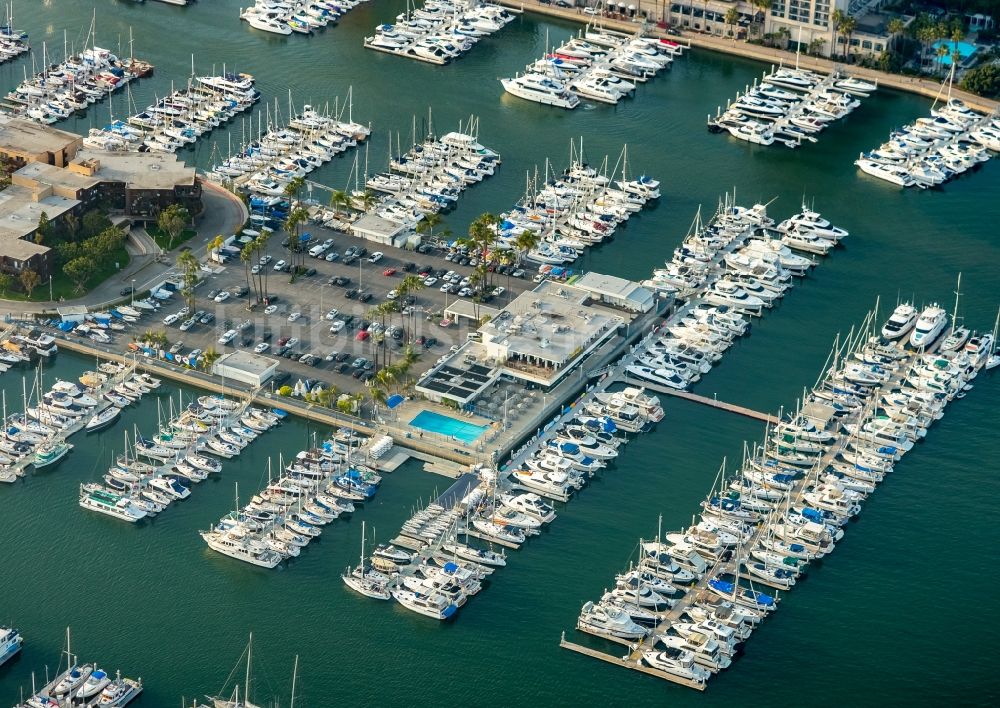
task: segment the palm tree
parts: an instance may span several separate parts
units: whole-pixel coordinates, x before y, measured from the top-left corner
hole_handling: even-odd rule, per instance
[[[254,260],[254,253],[253,242],[245,245],[240,252],[240,261],[244,264],[247,289],[247,310],[252,310],[252,296],[256,297],[256,282],[254,285],[253,292],[251,292],[250,271],[250,265]]]
[[[500,252],[499,259],[501,264],[507,267],[506,273],[507,283],[506,292],[508,304],[511,298],[510,283],[512,266],[517,262],[517,255],[512,251],[508,249]]]
[[[307,222],[308,218],[308,213],[306,209],[301,207],[296,207],[287,215],[284,227],[289,236],[289,244],[292,255],[293,263],[295,258],[296,253],[299,257],[299,265],[304,264],[305,257],[300,245],[301,226]]]
[[[434,236],[434,228],[440,224],[442,220],[440,213],[432,212],[425,215],[421,221],[417,223],[416,231],[419,235],[428,234],[432,240]]]
[[[222,248],[224,244],[224,240],[222,235],[216,235],[206,246],[206,256],[210,257],[213,251],[216,251]]]
[[[943,73],[944,62],[943,59],[949,55],[948,48],[944,44],[940,44],[935,51],[936,59],[936,65],[935,69],[938,74]]]
[[[286,185],[284,189],[284,195],[292,201],[298,201],[301,192],[305,186],[305,178],[298,176],[291,179]]]
[[[840,25],[840,30],[845,36],[845,52],[848,63],[851,63],[853,52],[851,48],[851,39],[853,34],[857,28],[857,20],[852,16],[847,15],[842,21]]]
[[[517,236],[515,242],[515,246],[518,250],[521,258],[525,257],[529,251],[536,247],[539,241],[537,233],[527,230]]]
[[[211,372],[213,364],[222,356],[211,345],[202,353],[202,366],[206,372]]]
[[[838,38],[842,24],[847,16],[840,8],[834,10],[831,16],[831,19],[833,31],[833,38],[834,46],[832,52],[834,56],[838,56],[839,47]]]
[[[374,206],[378,204],[380,200],[377,194],[372,189],[366,189],[360,197],[361,204],[365,212],[370,211]]]
[[[739,22],[740,14],[736,7],[732,5],[726,12],[724,18],[726,23],[730,28],[730,34],[733,38],[734,42],[736,37],[735,29],[735,25]]]
[[[755,8],[764,12],[764,19],[760,26],[760,34],[763,35],[766,30],[768,14],[771,8],[772,0],[751,0],[751,5]]]
[[[331,193],[329,204],[339,216],[342,210],[345,210],[350,207],[351,203],[350,197],[345,190],[333,190]]]
[[[900,37],[905,30],[905,24],[901,18],[896,17],[890,20],[887,24],[886,28],[891,37],[890,44],[894,51],[898,48]]]
[[[197,259],[190,250],[185,250],[180,253],[177,258],[177,265],[182,271],[183,282],[181,292],[186,301],[187,305],[192,312],[195,310],[195,296],[194,289],[198,281],[198,273],[200,265]]]

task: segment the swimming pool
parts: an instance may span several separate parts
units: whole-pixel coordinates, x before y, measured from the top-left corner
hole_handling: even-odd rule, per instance
[[[409,425],[434,433],[455,438],[466,443],[471,443],[481,436],[488,426],[477,425],[431,411],[423,410],[410,421]]]
[[[962,41],[954,42],[943,40],[939,40],[932,45],[932,50],[936,53],[939,47],[944,47],[948,53],[936,59],[944,66],[950,66],[952,62],[952,54],[957,50],[960,56],[960,63],[965,61],[977,51],[978,47],[970,43]]]

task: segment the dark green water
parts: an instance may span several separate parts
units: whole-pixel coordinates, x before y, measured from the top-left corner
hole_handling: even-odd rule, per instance
[[[991,510],[997,492],[996,377],[986,375],[872,497],[834,556],[815,569],[750,641],[745,655],[702,695],[557,649],[559,633],[572,630],[581,603],[596,596],[625,565],[639,535],[652,536],[661,512],[667,529],[687,523],[725,456],[738,458],[744,441],[763,433],[757,423],[671,399],[658,430],[631,443],[617,465],[564,509],[555,525],[531,543],[447,626],[349,594],[336,576],[358,554],[362,518],[382,540],[393,535],[414,505],[447,482],[407,466],[388,479],[372,505],[332,527],[296,561],[278,571],[256,570],[209,552],[196,532],[230,508],[235,481],[249,494],[266,474],[264,455],[292,454],[306,444],[311,429],[295,420],[272,432],[152,523],[136,529],[77,508],[76,486],[103,470],[126,428],[156,422],[156,404],[148,400],[100,437],[77,437],[73,453],[57,468],[0,491],[1,547],[0,622],[16,624],[29,640],[21,659],[0,669],[0,703],[13,701],[34,671],[56,662],[66,624],[72,625],[78,653],[147,680],[142,706],[166,706],[219,688],[253,630],[258,697],[288,695],[293,655],[301,654],[299,697],[310,704],[438,705],[488,701],[503,705],[786,705],[997,704],[1000,694],[991,629],[1000,621],[994,593],[1000,560]],[[272,38],[253,31],[237,19],[239,0],[205,0],[185,10],[164,5],[50,0],[15,7],[37,50],[43,39],[61,56],[64,27],[78,44],[96,4],[99,43],[115,49],[134,27],[135,54],[156,63],[156,74],[132,90],[139,109],[188,74],[193,51],[199,73],[223,66],[253,73],[266,99],[324,102],[354,86],[354,118],[373,123],[370,165],[381,168],[391,130],[408,137],[414,113],[423,122],[429,105],[440,133],[474,112],[481,117],[481,141],[504,154],[499,174],[468,192],[449,222],[457,231],[477,213],[507,208],[523,191],[525,172],[548,157],[563,165],[571,138],[581,136],[592,161],[628,142],[633,167],[661,178],[665,198],[633,220],[615,241],[588,253],[581,266],[639,279],[664,260],[682,237],[699,203],[711,208],[722,191],[736,187],[741,203],[778,198],[770,211],[778,217],[794,212],[803,193],[852,236],[702,382],[698,391],[767,411],[790,403],[816,376],[834,337],[862,317],[878,296],[951,303],[956,274],[963,272],[963,309],[970,325],[990,328],[996,308],[1000,166],[994,163],[933,193],[904,192],[855,174],[852,158],[881,141],[890,129],[927,112],[929,101],[883,90],[848,119],[799,151],[757,149],[704,131],[704,116],[765,68],[752,62],[704,53],[691,54],[620,107],[558,112],[504,96],[496,77],[508,75],[542,53],[547,30],[554,41],[570,34],[570,26],[523,18],[449,67],[431,67],[362,49],[361,38],[405,6],[397,0],[374,0],[317,37]],[[317,181],[341,187],[351,172],[350,155],[313,174]],[[73,378],[92,363],[63,352],[50,374]],[[214,140],[225,152],[226,136],[219,131],[186,157],[210,165]],[[14,86],[31,60],[0,66],[0,87]],[[108,117],[104,103],[67,128],[83,131]],[[21,380],[14,370],[0,379],[10,401],[20,399]],[[116,98],[116,115],[126,112],[124,98]]]

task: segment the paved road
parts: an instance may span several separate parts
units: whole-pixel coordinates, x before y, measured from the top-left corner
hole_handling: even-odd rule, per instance
[[[16,316],[20,313],[41,313],[62,305],[86,305],[98,309],[119,299],[121,289],[129,286],[134,278],[137,292],[147,289],[156,284],[173,267],[174,257],[168,253],[161,263],[156,261],[157,246],[142,228],[134,228],[127,247],[132,258],[128,266],[82,297],[62,302],[27,302],[0,299],[0,312],[8,312]],[[219,234],[227,235],[233,233],[245,223],[247,217],[245,207],[240,199],[226,190],[208,182],[203,182],[203,195],[204,211],[196,220],[197,235],[187,242],[191,249],[202,256],[209,241]]]

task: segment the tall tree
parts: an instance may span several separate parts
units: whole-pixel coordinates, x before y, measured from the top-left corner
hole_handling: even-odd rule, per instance
[[[34,238],[35,243],[40,245],[43,244],[49,240],[51,235],[52,227],[50,220],[46,212],[42,211],[39,217],[38,224],[35,231]]]
[[[197,259],[190,250],[185,250],[178,255],[177,260],[177,264],[180,268],[182,273],[182,286],[181,293],[185,300],[187,305],[193,313],[195,309],[195,288],[198,282],[198,273],[200,269],[200,265]]]
[[[66,263],[63,267],[64,272],[74,283],[76,292],[81,294],[85,291],[87,282],[90,278],[97,270],[97,263],[89,256],[81,256]]]
[[[170,205],[159,213],[157,220],[157,224],[161,231],[167,234],[169,238],[168,245],[168,250],[172,248],[176,239],[190,222],[190,215],[187,209],[179,203],[175,203]]]
[[[253,244],[252,242],[245,245],[240,252],[240,261],[244,264],[247,293],[247,309],[251,310],[253,301],[257,296],[256,281],[251,288],[250,272],[251,268],[251,263],[255,261]]]
[[[37,272],[31,269],[25,269],[20,272],[19,278],[21,285],[30,300],[33,291],[40,282],[41,278]]]
[[[0,272],[0,295],[5,295],[11,286],[12,284],[12,278],[9,274],[4,272]]]
[[[735,28],[736,24],[739,22],[740,16],[738,9],[734,6],[731,6],[726,12],[724,16],[725,22],[730,28],[730,35],[735,40],[736,35]]]

